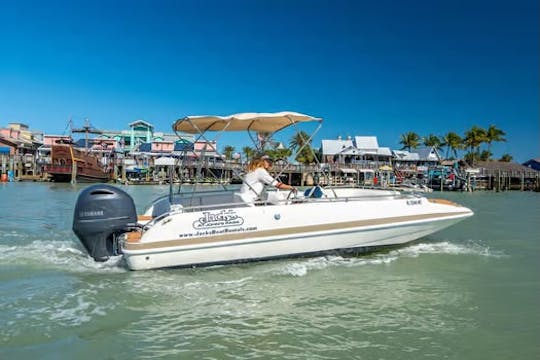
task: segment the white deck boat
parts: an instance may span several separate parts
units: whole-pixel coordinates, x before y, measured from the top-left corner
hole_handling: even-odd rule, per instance
[[[363,250],[374,247],[403,244],[435,232],[473,215],[470,209],[445,200],[429,199],[415,195],[404,195],[394,191],[370,190],[351,187],[310,187],[301,194],[281,191],[267,191],[255,206],[243,202],[234,190],[196,191],[168,195],[154,201],[142,216],[137,216],[132,198],[120,189],[109,185],[94,185],[81,192],[75,209],[73,229],[92,257],[98,261],[103,261],[114,255],[122,254],[128,267],[133,270],[173,267],[200,266],[316,254],[338,251]],[[243,130],[272,133],[302,122],[322,120],[298,113],[285,112],[272,114],[239,114],[227,117],[205,116],[182,118],[172,126],[177,131],[203,134],[209,131],[238,131]]]

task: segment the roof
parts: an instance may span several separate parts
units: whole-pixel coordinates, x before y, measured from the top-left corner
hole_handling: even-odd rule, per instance
[[[419,154],[403,150],[394,150],[392,151],[396,159],[402,161],[418,161],[419,159]]]
[[[188,142],[176,141],[174,147],[174,151],[193,151],[194,149],[194,144],[190,142]]]
[[[137,120],[128,124],[130,125],[128,126],[132,127],[137,126],[135,125],[141,124],[146,126],[150,128],[154,128],[155,127],[151,124],[143,120]]]
[[[428,147],[426,148],[420,148],[416,151],[419,155],[420,160],[431,161],[438,161],[442,160],[437,150],[433,147]]]
[[[537,159],[531,159],[524,163],[522,165],[535,170],[539,170],[540,172],[540,158],[535,158]]]
[[[152,143],[143,143],[139,145],[139,147],[138,151],[141,152],[151,152],[152,150]]]
[[[339,139],[337,140],[322,140],[322,149],[323,155],[335,155],[341,153],[344,149],[354,148],[353,141],[351,140],[343,140]]]
[[[381,147],[377,149],[377,155],[386,156],[392,156],[392,152],[389,147]]]
[[[192,134],[201,133],[208,131],[252,131],[264,133],[273,133],[296,123],[302,122],[317,121],[321,122],[322,119],[295,112],[289,112],[288,111],[275,113],[240,113],[227,116],[189,116],[179,119],[173,123],[173,130]]]
[[[339,152],[339,154],[344,155],[362,155],[365,153],[353,146],[350,146],[343,149]]]
[[[516,163],[509,162],[493,161],[478,161],[473,165],[478,168],[483,168],[489,170],[513,171],[516,172],[524,172],[539,171],[529,167]]]
[[[378,141],[376,136],[355,136],[355,142],[356,146],[358,149],[367,150],[374,150],[379,148]]]

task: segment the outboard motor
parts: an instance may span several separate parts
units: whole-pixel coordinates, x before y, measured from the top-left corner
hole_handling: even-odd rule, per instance
[[[137,215],[135,205],[133,199],[124,191],[114,186],[102,184],[93,185],[81,191],[78,197],[74,212],[73,225],[73,230],[88,252],[96,261],[106,261],[111,256],[120,254],[116,241],[117,235],[127,231],[130,226],[135,226],[137,222]]]

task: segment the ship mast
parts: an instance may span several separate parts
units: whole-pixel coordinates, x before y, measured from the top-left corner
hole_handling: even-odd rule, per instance
[[[89,134],[103,134],[103,131],[92,127],[88,118],[85,118],[85,125],[80,128],[71,128],[71,132],[74,133],[84,133],[85,135],[85,148],[88,153],[88,143],[89,137],[88,139]]]

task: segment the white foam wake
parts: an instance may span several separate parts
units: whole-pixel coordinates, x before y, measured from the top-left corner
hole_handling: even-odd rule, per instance
[[[105,262],[99,263],[94,261],[79,245],[71,241],[36,240],[30,243],[22,245],[0,245],[0,260],[3,264],[26,265],[44,267],[59,267],[65,270],[74,272],[103,271],[117,271],[122,272],[126,270],[119,266],[122,260],[122,256],[114,257]]]
[[[471,241],[467,244],[462,245],[448,242],[428,243],[422,243],[414,244],[387,252],[375,253],[368,255],[363,255],[352,257],[328,256],[297,260],[282,267],[278,272],[283,275],[289,275],[301,277],[306,275],[309,271],[320,270],[333,266],[344,266],[351,267],[371,265],[386,265],[405,257],[418,257],[422,255],[436,254],[457,255],[467,255],[496,258],[506,256],[501,252],[493,251],[488,247]]]

